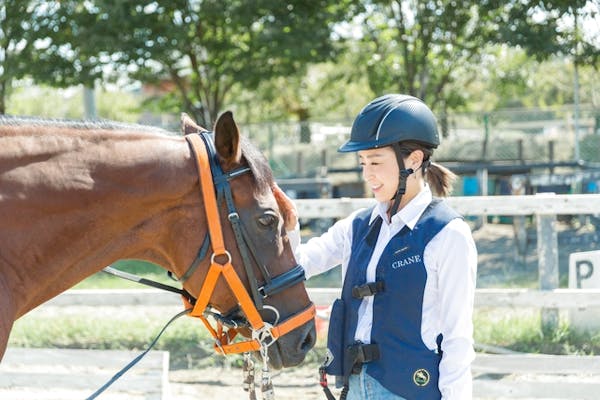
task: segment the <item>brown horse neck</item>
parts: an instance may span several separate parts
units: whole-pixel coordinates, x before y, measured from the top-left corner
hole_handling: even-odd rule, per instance
[[[0,262],[3,278],[11,288],[16,317],[20,316],[118,259],[133,258],[148,260],[180,275],[194,257],[204,233],[200,231],[202,212],[196,168],[184,138],[151,135],[134,132],[55,130],[41,136],[24,129],[3,132],[0,149],[0,218],[4,227],[0,232]]]

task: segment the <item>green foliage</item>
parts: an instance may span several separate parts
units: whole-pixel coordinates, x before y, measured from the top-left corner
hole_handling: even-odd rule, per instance
[[[171,316],[172,310],[139,311],[133,317],[131,312],[122,313],[118,310],[104,310],[100,307],[96,313],[91,313],[88,309],[80,310],[75,308],[66,315],[61,311],[29,314],[16,321],[8,345],[16,347],[42,347],[130,350],[143,351]],[[488,309],[484,312],[477,312],[474,319],[474,334],[476,342],[528,353],[584,355],[600,355],[600,334],[591,332],[578,332],[571,329],[564,321],[554,333],[545,336],[540,332],[540,316],[528,313],[499,311],[490,313]],[[226,358],[216,355],[212,350],[212,339],[200,321],[194,318],[183,317],[171,325],[156,344],[156,349],[170,352],[171,369],[186,368],[198,368],[227,363],[236,367],[241,367],[241,356],[230,356]],[[314,349],[308,354],[304,364],[317,365],[323,361],[325,341],[320,339]]]
[[[497,93],[498,96],[509,95],[511,99],[520,99],[527,87],[536,66],[531,60],[546,60],[555,55],[566,56],[574,55],[580,65],[598,65],[598,31],[586,35],[572,27],[574,15],[579,16],[579,21],[598,19],[599,8],[584,0],[573,2],[564,1],[554,2],[528,1],[516,2],[439,0],[430,2],[410,1],[373,0],[366,2],[367,13],[359,15],[355,23],[362,26],[362,35],[353,51],[357,67],[365,71],[372,91],[377,94],[393,91],[411,94],[424,99],[429,105],[442,111],[460,108],[467,104],[476,105],[482,98],[469,98],[464,86],[477,82],[485,82],[487,73],[494,74],[498,69],[506,74],[498,78],[513,84],[500,86],[509,93]],[[514,69],[497,62],[482,70],[481,65],[488,62],[495,49],[494,44],[507,44],[512,49],[523,49],[523,54],[516,59],[506,59]],[[496,87],[485,86],[492,93],[496,93]],[[524,70],[520,68],[526,61],[528,68]]]
[[[322,0],[315,2],[260,0],[250,2],[241,0],[224,2],[215,0],[199,1],[188,0],[168,1],[100,0],[86,2],[62,1],[56,20],[65,22],[62,31],[75,58],[72,62],[86,60],[73,75],[78,79],[88,79],[101,72],[104,65],[111,64],[129,72],[130,77],[158,85],[164,81],[172,82],[179,104],[205,126],[211,126],[234,84],[249,89],[256,88],[264,79],[293,74],[304,69],[307,63],[330,59],[336,54],[330,39],[332,24],[344,18],[349,1]]]
[[[586,32],[580,25],[583,20],[596,19],[596,25],[599,11],[598,3],[586,0],[569,0],[551,1],[529,0],[505,2],[499,12],[495,14],[494,20],[497,30],[492,33],[492,39],[498,43],[505,43],[511,46],[525,49],[530,56],[538,60],[545,60],[554,55],[570,56],[575,59],[577,64],[585,64],[597,66],[600,61],[600,53],[598,49],[598,41],[600,37],[600,31],[592,29]]]
[[[19,81],[15,86],[6,109],[6,114],[38,116],[49,118],[58,118],[79,119],[83,114],[83,90],[80,86],[63,89],[49,87],[45,85],[33,86],[27,81]],[[98,89],[95,93],[97,111],[98,117],[105,119],[124,122],[137,122],[140,114],[140,101],[134,94],[127,92]]]
[[[48,41],[49,25],[47,14],[52,8],[51,2],[47,2],[35,0],[5,0],[0,3],[0,114],[5,113],[6,107],[5,100],[11,92],[14,81],[23,78],[47,67],[40,59],[40,48]]]
[[[363,36],[356,52],[357,64],[365,68],[371,90],[378,94],[391,91],[411,94],[423,99],[434,108],[445,102],[451,107],[459,106],[462,101],[461,97],[449,91],[448,85],[453,82],[463,66],[477,61],[485,44],[491,27],[487,21],[497,8],[491,5],[481,6],[479,1],[469,1],[440,0],[432,2],[411,1],[410,2],[385,1],[369,1],[369,13],[362,16]]]
[[[75,85],[140,80],[154,101],[145,102],[144,107],[171,112],[186,111],[208,128],[226,104],[239,109],[248,122],[276,120],[353,117],[366,101],[384,92],[405,92],[423,98],[442,115],[448,110],[489,110],[507,106],[552,105],[573,100],[572,61],[576,62],[582,76],[591,76],[587,83],[581,82],[581,101],[596,101],[590,93],[597,91],[600,32],[596,29],[600,12],[596,3],[588,0],[546,2],[537,0],[503,2],[464,0],[406,1],[384,0],[321,0],[315,1],[237,0],[224,2],[216,0],[50,0],[6,0],[0,4],[0,112],[5,112],[4,100],[10,93],[16,79],[31,78],[38,84],[65,87]],[[129,120],[130,116],[114,112],[117,118]]]

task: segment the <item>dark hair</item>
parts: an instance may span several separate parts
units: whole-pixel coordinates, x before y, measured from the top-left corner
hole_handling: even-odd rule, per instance
[[[452,191],[453,184],[456,179],[456,175],[451,171],[442,165],[430,161],[434,148],[423,143],[416,141],[404,141],[400,143],[400,150],[403,155],[406,156],[410,155],[413,151],[418,150],[422,151],[424,155],[423,162],[423,168],[422,170],[424,178],[430,186],[434,195],[442,197],[447,197]]]

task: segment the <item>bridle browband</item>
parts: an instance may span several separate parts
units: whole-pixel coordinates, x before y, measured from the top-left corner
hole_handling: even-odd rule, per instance
[[[185,136],[194,156],[197,166],[208,225],[208,235],[204,240],[196,258],[185,273],[178,280],[182,282],[191,277],[200,263],[207,256],[209,245],[212,250],[209,269],[198,296],[195,298],[187,292],[183,294],[184,304],[192,306],[190,316],[200,318],[215,340],[214,348],[220,354],[235,354],[261,350],[273,344],[277,339],[309,321],[315,317],[315,307],[313,303],[301,311],[283,321],[279,321],[279,313],[275,308],[263,304],[264,298],[285,290],[305,280],[303,268],[299,265],[280,275],[271,277],[266,266],[261,263],[251,238],[246,231],[235,207],[229,181],[252,170],[246,166],[224,173],[220,165],[210,132],[202,132]],[[218,280],[222,274],[233,293],[245,318],[240,321],[219,313],[212,312],[209,302]],[[227,207],[228,219],[232,227],[250,286],[250,295],[232,265],[231,255],[225,248],[218,205],[223,201]],[[247,340],[232,342],[241,328],[251,328],[252,338]],[[266,309],[275,313],[276,319],[273,325],[264,321],[258,311]],[[257,265],[265,283],[261,286],[255,274],[251,256]],[[215,329],[207,319],[209,315],[215,317],[217,324]]]

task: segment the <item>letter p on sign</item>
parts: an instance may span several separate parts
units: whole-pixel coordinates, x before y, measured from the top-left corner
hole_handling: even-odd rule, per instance
[[[587,252],[571,253],[569,259],[569,289],[600,289],[600,250]],[[571,326],[580,330],[590,330],[597,331],[600,327],[600,309],[594,308],[569,309]]]
[[[600,251],[591,251],[587,252],[571,253],[569,259],[569,288],[574,289],[595,289],[600,288]]]

